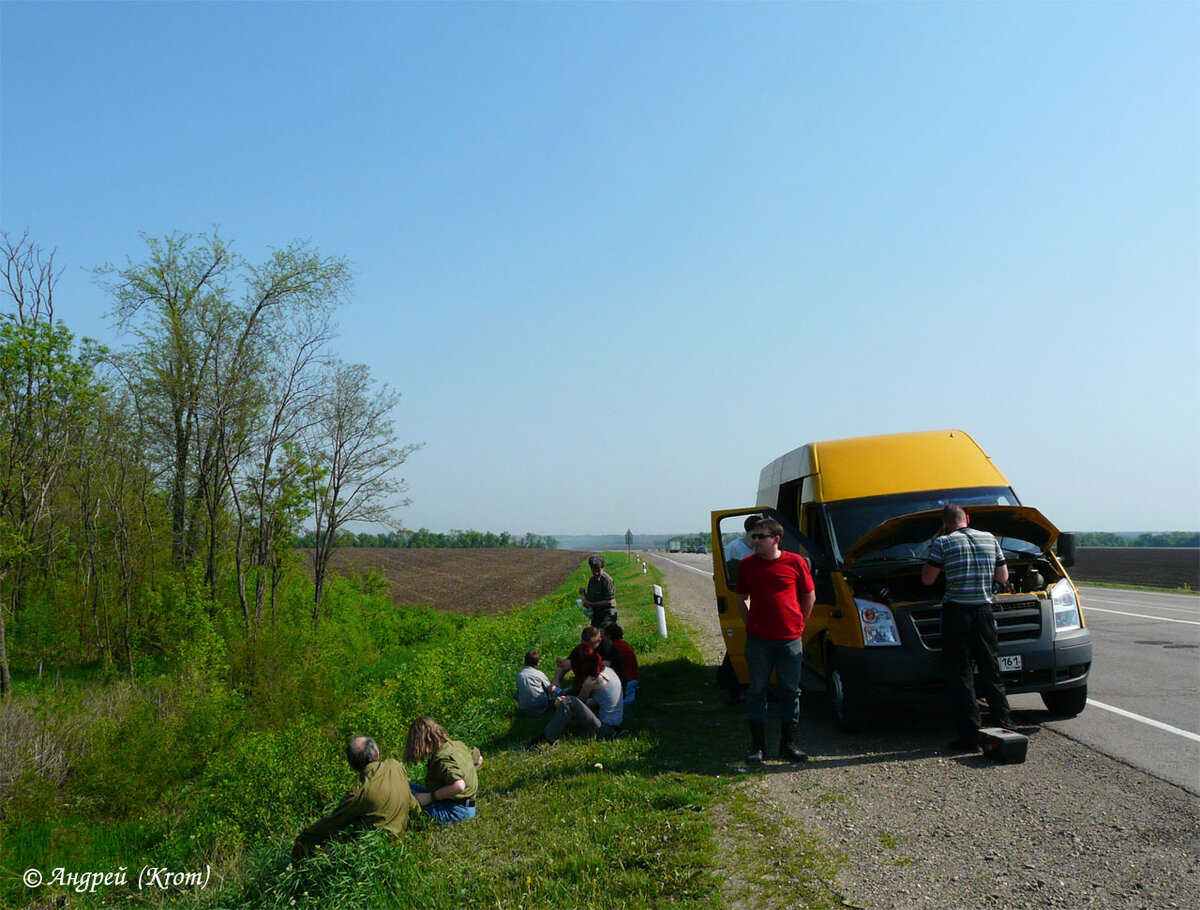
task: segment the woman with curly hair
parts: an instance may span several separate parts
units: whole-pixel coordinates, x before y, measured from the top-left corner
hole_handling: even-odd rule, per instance
[[[410,782],[410,788],[422,811],[436,822],[449,823],[473,818],[476,814],[476,798],[478,794],[478,769],[483,765],[483,759],[478,749],[452,739],[443,727],[432,718],[426,716],[414,720],[409,728],[404,753],[404,762],[410,765],[428,759],[424,786]]]

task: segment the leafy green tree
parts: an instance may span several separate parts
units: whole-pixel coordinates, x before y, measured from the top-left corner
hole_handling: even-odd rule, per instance
[[[89,368],[75,355],[73,335],[54,319],[53,293],[57,277],[52,258],[24,235],[17,240],[4,233],[0,245],[5,273],[4,293],[13,311],[0,313],[0,529],[4,546],[0,547],[0,585],[0,623],[0,696],[12,692],[5,613],[19,616],[25,595],[30,561],[39,557],[49,563],[57,539],[49,528],[62,473],[82,435],[83,418],[95,393]]]
[[[260,424],[265,403],[264,378],[273,342],[297,316],[325,311],[338,303],[349,287],[349,269],[344,260],[324,257],[300,242],[275,252],[262,266],[249,266],[215,234],[207,237],[176,233],[164,238],[146,237],[147,259],[118,269],[106,264],[95,271],[112,295],[119,327],[132,332],[137,341],[126,357],[126,374],[154,430],[151,451],[169,478],[173,565],[181,569],[196,555],[202,535],[207,532],[206,576],[215,590],[218,521],[237,466],[251,450],[249,438]],[[240,281],[242,289],[238,299],[232,286]]]

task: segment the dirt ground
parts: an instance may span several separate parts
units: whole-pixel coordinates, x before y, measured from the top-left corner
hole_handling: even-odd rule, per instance
[[[1200,588],[1200,552],[1191,548],[1079,548],[1076,563],[1069,571],[1072,578],[1078,585],[1093,582],[1178,589],[1186,586],[1194,590]]]
[[[553,591],[584,562],[589,554],[575,551],[515,548],[491,549],[440,549],[348,548],[336,552],[331,561],[331,571],[344,575],[364,574],[371,568],[390,583],[393,603],[425,605],[451,612],[471,614],[500,612],[529,604]]]

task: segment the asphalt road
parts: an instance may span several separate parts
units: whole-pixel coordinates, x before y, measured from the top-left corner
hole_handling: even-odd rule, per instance
[[[1039,724],[1117,760],[1200,795],[1200,596],[1152,593],[1119,589],[1082,587],[1081,592],[1087,625],[1093,635],[1094,661],[1089,686],[1089,705],[1077,718],[1053,720],[1037,695],[1013,696],[1012,703],[1020,724]],[[653,554],[687,570],[687,575],[697,579],[712,574],[711,556],[690,554]],[[711,622],[716,633],[715,614]]]
[[[1071,720],[1040,719],[1046,726],[1104,753],[1200,795],[1200,596],[1152,593],[1111,588],[1080,588],[1087,626],[1092,631],[1094,652],[1087,710]],[[1015,696],[1014,708],[1040,708],[1038,696]]]

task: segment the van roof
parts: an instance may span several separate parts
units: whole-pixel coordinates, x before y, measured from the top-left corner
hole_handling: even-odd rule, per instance
[[[780,485],[811,475],[817,476],[813,499],[826,502],[880,495],[928,490],[988,486],[1009,486],[1008,481],[978,444],[964,430],[944,430],[860,437],[811,443],[787,453],[764,467],[760,475],[759,505],[769,500],[773,506]]]

